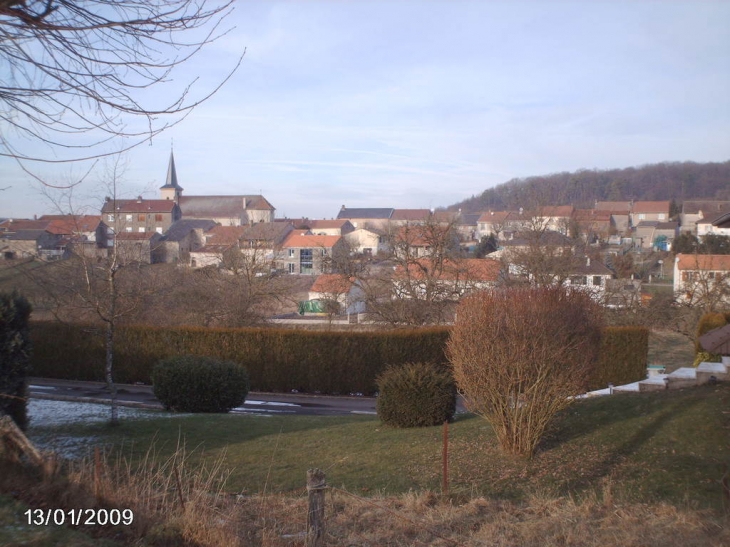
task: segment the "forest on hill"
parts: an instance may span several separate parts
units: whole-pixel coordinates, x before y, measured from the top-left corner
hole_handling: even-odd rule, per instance
[[[466,213],[490,210],[513,210],[522,207],[527,209],[544,205],[573,205],[580,208],[592,208],[595,201],[662,200],[675,200],[678,204],[691,199],[707,199],[730,200],[730,161],[718,163],[672,162],[609,170],[581,170],[572,173],[568,172],[514,179],[447,207],[448,211],[460,210]]]

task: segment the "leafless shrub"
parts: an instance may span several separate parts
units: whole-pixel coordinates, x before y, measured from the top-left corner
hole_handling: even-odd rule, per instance
[[[558,287],[514,287],[475,294],[461,301],[457,313],[457,318],[447,349],[457,383],[471,410],[484,417],[492,424],[502,449],[509,453],[530,456],[555,414],[569,404],[569,397],[585,389],[591,368],[596,360],[600,331],[600,311],[587,294]]]

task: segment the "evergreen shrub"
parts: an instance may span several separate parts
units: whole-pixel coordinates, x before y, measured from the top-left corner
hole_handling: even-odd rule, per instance
[[[605,388],[610,383],[617,385],[622,385],[645,379],[647,374],[649,330],[644,327],[630,326],[622,327],[603,327],[602,332],[598,364],[593,371],[589,386],[590,390]]]
[[[376,406],[378,416],[384,424],[402,428],[433,426],[452,419],[456,409],[456,387],[452,374],[447,368],[428,363],[407,363],[403,365],[389,367],[376,379],[379,390]]]
[[[209,357],[193,356],[176,356],[161,361],[153,368],[152,375],[154,393],[166,409],[185,412],[227,412],[242,405],[249,390],[249,382],[246,370],[233,362],[217,360]]]
[[[30,365],[31,345],[28,330],[28,322],[31,311],[31,306],[26,298],[14,292],[10,294],[0,292],[0,414],[8,414],[22,430],[26,428],[28,420],[27,415],[27,376],[30,371]]]
[[[121,383],[151,383],[151,371],[158,361],[177,355],[197,355],[235,362],[243,366],[249,374],[251,389],[259,391],[297,391],[332,393],[355,393],[372,394],[377,391],[376,378],[385,368],[386,364],[403,364],[409,362],[430,362],[445,364],[445,345],[449,332],[447,328],[432,328],[369,332],[306,331],[274,328],[254,328],[228,329],[193,327],[168,328],[145,326],[124,326],[117,329],[115,347],[115,379]],[[33,322],[31,332],[36,349],[33,362],[35,373],[43,377],[103,381],[104,346],[103,330],[96,327],[45,322]]]

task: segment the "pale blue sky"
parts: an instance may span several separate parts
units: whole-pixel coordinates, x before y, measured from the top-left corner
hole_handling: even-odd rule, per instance
[[[154,198],[165,177],[172,138],[179,179],[186,195],[263,193],[284,217],[334,218],[343,203],[350,207],[428,208],[451,204],[511,178],[587,168],[619,168],[663,161],[727,161],[730,151],[730,2],[630,1],[592,2],[329,1],[265,2],[239,1],[231,21],[237,28],[185,68],[190,78],[215,79],[234,63],[237,51],[248,50],[239,71],[215,97],[192,113],[181,125],[128,154],[125,192]],[[12,163],[3,159],[0,163],[0,187],[13,186],[0,194],[0,216],[24,217],[49,211],[44,201]],[[41,172],[48,180],[68,180],[69,168]]]

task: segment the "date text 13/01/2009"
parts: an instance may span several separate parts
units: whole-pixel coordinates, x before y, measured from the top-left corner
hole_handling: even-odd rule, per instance
[[[90,526],[104,526],[109,525],[116,526],[121,524],[126,526],[131,525],[134,519],[134,515],[132,509],[69,509],[65,510],[61,509],[28,509],[24,514],[27,518],[28,525],[44,526],[53,525],[60,526],[66,524],[77,526],[85,525]]]

